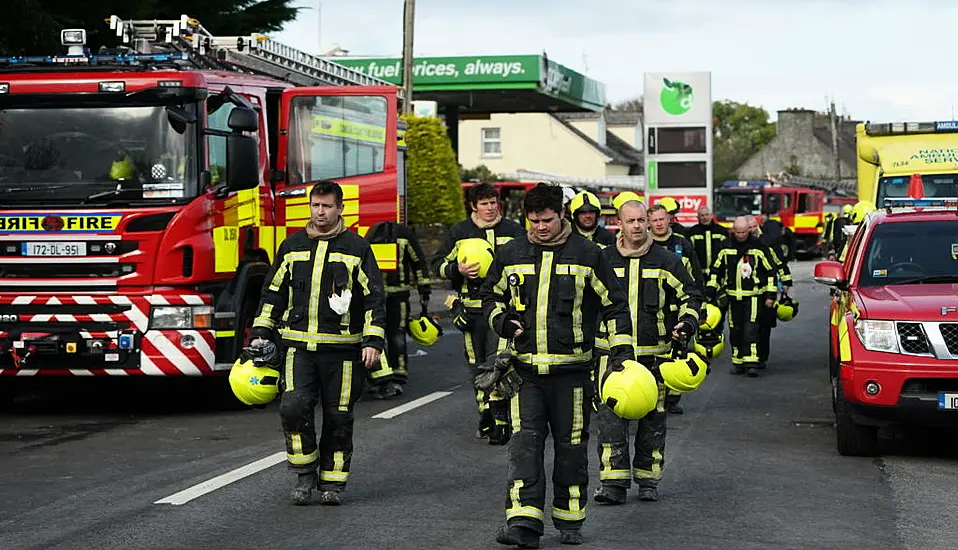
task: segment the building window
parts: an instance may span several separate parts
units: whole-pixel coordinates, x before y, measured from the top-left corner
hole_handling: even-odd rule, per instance
[[[481,130],[482,146],[482,157],[498,157],[502,155],[501,147],[500,128],[484,128]]]

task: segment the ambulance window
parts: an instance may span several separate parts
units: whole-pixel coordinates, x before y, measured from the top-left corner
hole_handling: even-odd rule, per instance
[[[305,182],[326,179],[336,179],[378,173],[384,171],[387,121],[387,98],[376,96],[299,96],[292,99],[290,127],[291,131],[288,166],[292,170],[302,170]]]

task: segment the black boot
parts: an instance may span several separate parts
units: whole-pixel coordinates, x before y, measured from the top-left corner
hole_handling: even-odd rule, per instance
[[[657,487],[653,486],[640,486],[638,490],[638,497],[640,501],[654,502],[658,500]]]
[[[560,543],[567,545],[580,545],[584,542],[580,530],[575,529],[573,530],[564,530],[560,531]]]
[[[497,533],[496,540],[499,544],[510,546],[515,546],[526,549],[534,549],[540,547],[540,535],[531,529],[519,526],[502,526]]]
[[[604,504],[617,505],[624,504],[627,499],[627,489],[623,487],[604,485],[595,490],[594,497],[595,502]]]
[[[316,472],[298,474],[298,479],[297,483],[291,492],[290,497],[293,503],[300,506],[307,505],[310,499],[313,489],[317,487],[318,479]]]
[[[480,416],[476,438],[489,438],[494,426],[494,420],[490,411],[487,409],[480,413]]]
[[[507,424],[496,422],[495,426],[492,429],[488,436],[488,444],[491,445],[502,446],[507,444],[511,436],[511,426]]]
[[[327,506],[340,506],[343,502],[343,495],[342,491],[332,490],[325,490],[320,492],[320,504]]]

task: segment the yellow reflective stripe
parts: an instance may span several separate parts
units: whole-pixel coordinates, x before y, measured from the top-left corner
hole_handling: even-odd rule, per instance
[[[604,284],[596,276],[591,276],[589,277],[592,289],[598,296],[602,305],[605,306],[610,306],[612,303],[610,299],[608,290]]]
[[[574,342],[582,342],[584,339],[582,328],[582,305],[586,278],[577,274],[575,277],[575,293],[573,301],[573,336]]]
[[[481,308],[482,303],[480,299],[460,298],[461,301],[465,307],[474,308]]]
[[[453,246],[451,250],[440,264],[438,270],[438,275],[442,278],[448,279],[446,272],[447,268],[452,261],[457,259],[459,243],[459,241],[456,241]]]
[[[514,517],[529,517],[544,521],[544,512],[536,507],[530,506],[519,506],[517,507],[512,507],[506,510],[506,518],[510,519]]]
[[[743,290],[727,289],[726,294],[731,297],[740,298],[750,297],[760,295],[765,293],[766,291],[763,287],[758,289],[750,290]]]
[[[542,365],[547,366],[551,364],[558,365],[579,363],[591,360],[592,355],[591,350],[577,354],[550,354],[546,353],[542,354],[537,353],[533,354],[518,354],[515,356],[517,360],[523,363],[540,366]]]
[[[641,262],[640,258],[628,259],[629,264],[628,291],[628,301],[634,341],[638,341],[640,328],[638,320],[640,286]]]
[[[612,449],[612,445],[608,443],[602,443],[600,457],[600,480],[627,480],[631,479],[630,470],[613,469],[611,463]]]
[[[553,507],[552,512],[552,517],[557,519],[569,521],[580,521],[586,518],[586,509],[578,510],[565,510]],[[570,497],[570,503],[571,501],[571,495]]]
[[[504,245],[505,244],[514,239],[512,238],[514,237],[506,236],[497,236],[495,240],[495,244],[498,246]]]
[[[362,337],[374,337],[385,338],[384,328],[373,325],[372,310],[366,310],[365,315],[364,326],[362,332]]]
[[[319,323],[318,315],[320,308],[320,302],[322,298],[321,285],[321,278],[324,270],[328,245],[328,241],[316,240],[316,249],[313,256],[312,278],[310,290],[307,333],[312,334],[318,333]]]
[[[302,441],[301,434],[295,433],[290,433],[290,439],[291,447],[293,452],[292,454],[296,456],[302,456],[303,452],[302,445]]]
[[[310,464],[316,461],[318,457],[318,450],[305,455],[299,455],[295,454],[287,453],[287,459],[290,464],[297,465],[305,465]]]
[[[505,312],[506,310],[505,306],[499,302],[493,309],[490,313],[488,320],[488,324],[491,329],[495,330],[494,323],[494,319],[499,315]]]
[[[322,470],[320,473],[320,481],[340,482],[344,482],[348,481],[349,473],[347,472],[342,472]]]
[[[513,433],[518,433],[521,429],[520,410],[519,401],[520,395],[517,391],[510,400],[510,413],[511,425]]]
[[[292,392],[294,389],[294,384],[293,367],[296,349],[291,347],[287,349],[285,365],[285,375],[284,380],[285,392]]]
[[[496,244],[496,237],[494,228],[490,228],[485,230],[486,239],[494,249]]]
[[[338,408],[339,412],[349,412],[352,385],[353,369],[353,361],[344,361],[342,369],[341,384]]]
[[[334,261],[339,262],[355,267],[360,265],[361,260],[358,256],[346,254],[338,252],[333,252],[328,255],[328,261],[332,262]]]
[[[216,338],[224,338],[235,337],[235,331],[233,330],[227,330],[225,331],[215,331],[214,335],[215,335]]]
[[[513,274],[524,275],[535,275],[535,266],[532,264],[512,264],[504,267],[503,272],[507,275]]]
[[[610,345],[608,339],[603,337],[596,337],[594,347],[595,349],[603,351],[610,351]]]
[[[362,342],[362,335],[349,333],[345,334],[325,333],[312,333],[286,328],[280,328],[279,332],[282,338],[292,341],[300,342],[310,344],[353,344]]]
[[[679,312],[679,316],[682,317],[687,316],[691,316],[697,320],[699,320],[699,313],[697,310],[690,308],[684,305]]]
[[[551,251],[543,251],[541,260],[540,274],[538,278],[537,299],[537,310],[535,315],[536,331],[536,348],[537,354],[548,354],[548,325],[550,316],[549,297],[550,286],[552,278],[554,253]]]
[[[275,323],[272,318],[273,305],[268,303],[264,304],[259,316],[254,319],[253,327],[273,328],[275,327]]]
[[[609,346],[614,347],[622,345],[627,345],[632,344],[633,340],[631,336],[624,334],[616,334],[609,338]]]
[[[582,431],[584,426],[583,409],[583,387],[575,387],[573,390],[573,415],[570,438],[571,445],[578,445],[582,443]]]
[[[663,343],[661,344],[640,346],[638,345],[634,346],[636,355],[654,355],[668,353],[670,349],[669,343]]]
[[[617,277],[622,278],[626,277],[625,276],[625,268],[615,267],[617,268],[613,268],[613,270]]]

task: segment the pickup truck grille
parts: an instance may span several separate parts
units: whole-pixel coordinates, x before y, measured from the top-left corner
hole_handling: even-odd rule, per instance
[[[897,327],[901,348],[905,353],[912,354],[930,354],[930,349],[929,344],[921,323],[913,322],[898,322]]]
[[[958,356],[958,323],[941,323],[939,326],[941,334],[949,353]]]

